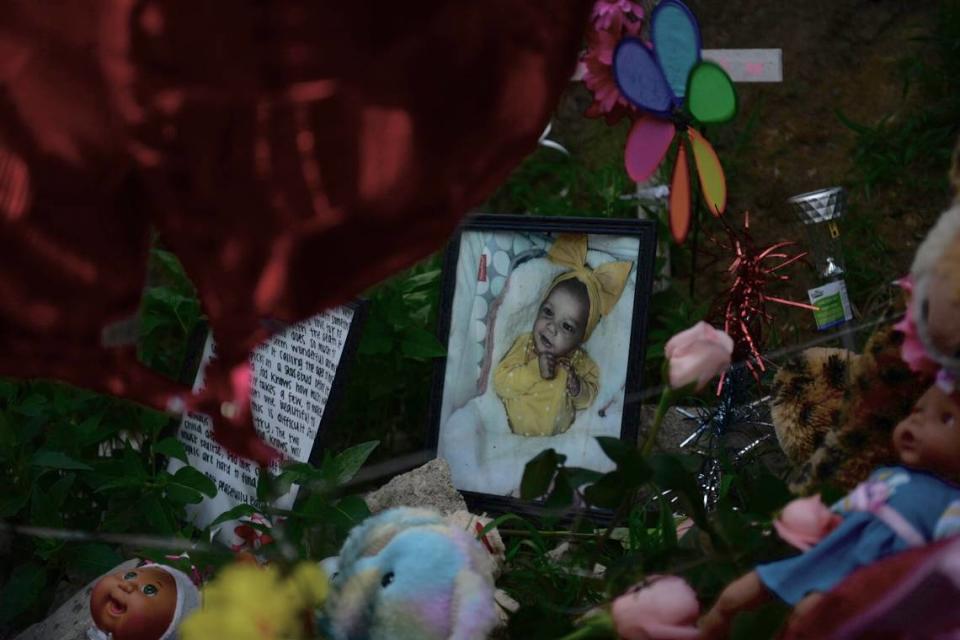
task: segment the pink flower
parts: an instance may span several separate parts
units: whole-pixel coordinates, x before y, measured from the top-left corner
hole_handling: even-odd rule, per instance
[[[650,576],[646,587],[635,588],[614,600],[611,611],[615,627],[619,636],[627,640],[668,640],[693,639],[699,637],[699,631],[696,625],[700,610],[695,592],[683,579],[675,576]]]
[[[926,349],[918,334],[913,315],[914,300],[912,296],[914,284],[911,276],[907,276],[896,282],[907,293],[908,299],[905,317],[893,327],[904,334],[904,340],[901,346],[901,357],[913,371],[923,373],[932,374],[938,370],[937,362],[928,357]]]
[[[842,522],[842,517],[834,513],[824,505],[819,495],[806,498],[795,499],[786,506],[778,519],[774,522],[774,526],[779,536],[786,542],[802,551],[808,550],[825,537]]]
[[[680,389],[695,382],[698,391],[704,388],[710,380],[724,371],[730,364],[734,344],[730,336],[702,321],[692,327],[673,336],[665,345],[665,354],[669,364],[669,384],[672,389]]]
[[[592,19],[597,27],[601,29],[609,29],[614,20],[631,14],[638,20],[643,17],[644,13],[641,5],[631,0],[598,0],[594,5],[592,12]]]
[[[264,527],[272,527],[270,521],[258,513],[254,513],[247,518],[234,528],[234,543],[230,545],[231,550],[235,552],[241,551],[247,549],[258,551],[264,546],[271,544],[275,541],[272,536],[261,528],[256,526],[252,526],[247,522]]]
[[[587,32],[587,47],[581,59],[583,70],[582,80],[595,99],[586,112],[587,117],[605,117],[612,124],[635,109],[621,93],[613,77],[612,66],[613,55],[617,45],[624,36],[637,36],[642,25],[642,8],[628,0],[602,0],[594,6],[595,23]]]

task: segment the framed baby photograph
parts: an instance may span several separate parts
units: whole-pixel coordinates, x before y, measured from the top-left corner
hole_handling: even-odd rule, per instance
[[[432,395],[431,442],[450,467],[454,484],[473,506],[492,512],[536,510],[536,506],[519,501],[519,487],[526,462],[550,447],[567,456],[566,464],[606,472],[614,467],[595,441],[597,436],[612,436],[635,442],[640,418],[640,404],[624,400],[640,390],[655,253],[655,223],[643,220],[482,215],[469,218],[451,241],[444,264],[438,335],[448,354],[438,362]]]

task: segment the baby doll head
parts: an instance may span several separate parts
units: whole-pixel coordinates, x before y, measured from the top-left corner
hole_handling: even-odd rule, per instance
[[[960,476],[960,392],[948,393],[936,384],[929,388],[916,404],[911,414],[897,425],[893,433],[893,444],[899,458],[904,465],[930,471],[952,479]]]
[[[584,338],[590,313],[590,302],[586,286],[574,277],[555,284],[541,304],[533,325],[533,341],[538,354],[548,354],[558,357],[566,356],[579,346]]]
[[[171,567],[149,563],[121,572],[107,575],[100,579],[94,587],[90,603],[91,613],[95,626],[99,631],[111,634],[112,640],[168,640],[174,637],[176,628],[186,614],[199,606],[199,591],[187,575]]]

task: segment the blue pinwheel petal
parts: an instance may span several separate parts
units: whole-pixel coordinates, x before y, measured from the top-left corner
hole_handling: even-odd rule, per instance
[[[626,37],[619,42],[614,54],[612,67],[614,78],[622,94],[634,105],[653,114],[664,116],[669,114],[674,103],[674,95],[652,52],[639,38]]]
[[[692,12],[680,0],[664,0],[655,7],[652,16],[651,34],[656,58],[674,95],[681,101],[685,97],[688,78],[691,69],[700,59],[701,40],[698,23]]]

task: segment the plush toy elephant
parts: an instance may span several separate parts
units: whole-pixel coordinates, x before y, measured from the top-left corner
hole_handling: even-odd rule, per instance
[[[476,640],[487,637],[497,622],[493,577],[494,560],[473,536],[444,522],[440,515],[428,510],[402,507],[389,510],[370,518],[353,530],[342,548],[338,559],[326,561],[325,566],[331,576],[331,589],[321,626],[334,640]]]

